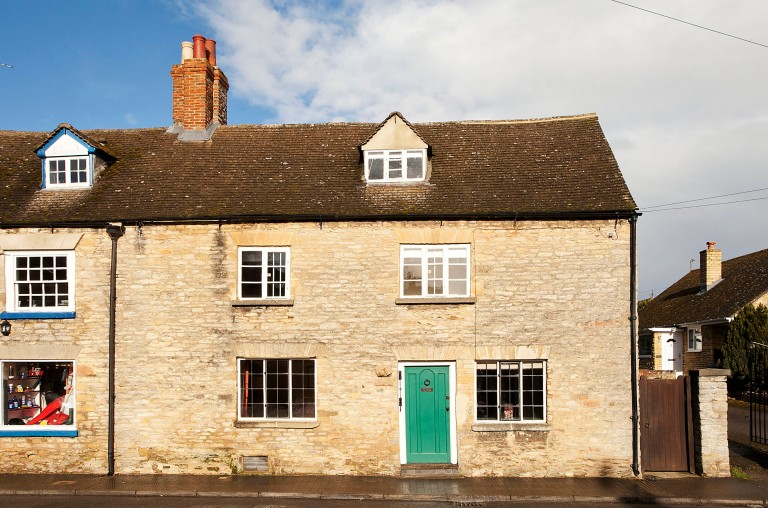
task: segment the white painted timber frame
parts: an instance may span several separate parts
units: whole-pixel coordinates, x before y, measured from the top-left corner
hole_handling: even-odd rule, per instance
[[[424,181],[426,177],[426,160],[427,158],[426,149],[398,149],[396,150],[364,150],[364,156],[365,178],[369,183],[414,182]],[[420,160],[421,168],[420,177],[410,178],[407,176],[408,168],[408,160]],[[371,178],[371,162],[375,160],[382,160],[382,178]],[[397,171],[397,168],[391,168],[391,163],[397,160],[401,161],[400,162],[401,177],[390,177],[390,171]]]
[[[470,244],[429,244],[421,245],[403,244],[400,248],[399,289],[401,298],[421,298],[466,297],[471,295],[470,278]],[[404,271],[404,261],[406,257],[419,257],[421,261],[421,295],[405,295],[405,285],[406,279]],[[442,270],[443,274],[441,282],[443,290],[442,294],[430,294],[428,288],[430,279],[428,259],[430,250],[442,250]],[[463,253],[465,274],[464,279],[450,279],[450,255],[451,251]],[[460,293],[450,293],[450,280],[456,281],[461,280],[465,283],[465,291]]]
[[[6,311],[10,312],[25,313],[56,312],[74,312],[76,307],[75,302],[75,252],[62,250],[37,250],[33,251],[5,251]],[[41,257],[62,257],[66,257],[67,263],[66,271],[67,275],[66,281],[68,285],[67,306],[32,306],[22,307],[18,306],[17,289],[16,260],[20,258]],[[23,283],[37,284],[62,282],[51,280],[37,280],[33,281],[23,281]]]
[[[290,299],[291,295],[290,277],[291,265],[290,247],[271,247],[249,246],[240,246],[238,250],[237,299],[243,301],[272,299],[277,300],[285,300]],[[262,279],[260,283],[262,290],[262,296],[258,298],[248,297],[244,297],[242,291],[244,282],[242,279],[243,261],[243,252],[262,252],[262,262],[261,267]],[[284,295],[278,296],[267,296],[267,288],[269,284],[275,282],[268,279],[270,267],[275,268],[275,265],[268,265],[268,257],[269,253],[278,253],[285,254],[285,280],[280,282],[285,288]]]

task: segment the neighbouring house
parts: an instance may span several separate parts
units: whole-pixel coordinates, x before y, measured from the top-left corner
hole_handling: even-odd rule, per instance
[[[700,268],[691,271],[646,304],[639,312],[640,331],[639,348],[641,369],[672,372],[679,376],[692,370],[715,367],[721,358],[721,351],[730,323],[740,310],[749,305],[768,304],[768,249],[738,257],[722,262],[722,250],[715,248],[715,242],[708,242],[706,249],[700,252]]]
[[[173,66],[173,127],[83,131],[64,123],[49,132],[0,131],[0,238],[4,333],[0,338],[0,365],[5,391],[0,436],[1,472],[135,473],[414,474],[426,471],[467,476],[631,476],[637,465],[634,292],[636,207],[595,114],[531,120],[410,123],[398,112],[380,122],[278,125],[227,125],[227,78],[216,64],[214,42],[198,36],[182,46],[182,63]]]

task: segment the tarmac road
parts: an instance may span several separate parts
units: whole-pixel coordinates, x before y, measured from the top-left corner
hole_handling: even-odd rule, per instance
[[[728,408],[728,435],[731,466],[739,468],[748,475],[751,480],[768,482],[768,447],[750,442],[750,425],[749,420],[750,414],[749,403],[729,399]]]

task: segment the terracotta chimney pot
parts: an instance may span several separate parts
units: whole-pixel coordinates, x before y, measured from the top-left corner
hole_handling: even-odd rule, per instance
[[[193,58],[206,58],[205,37],[199,34],[193,35]]]
[[[207,52],[207,57],[209,62],[212,66],[216,66],[216,42],[211,39],[205,39],[205,48]]]

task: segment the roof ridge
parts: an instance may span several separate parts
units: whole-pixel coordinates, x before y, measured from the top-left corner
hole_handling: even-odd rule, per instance
[[[591,118],[597,118],[597,114],[593,112],[594,113],[588,113],[573,115],[558,116],[526,119],[511,119],[489,120],[463,120],[444,122],[431,122],[426,124],[469,124],[473,125],[478,124],[512,124],[535,123],[570,121]]]

